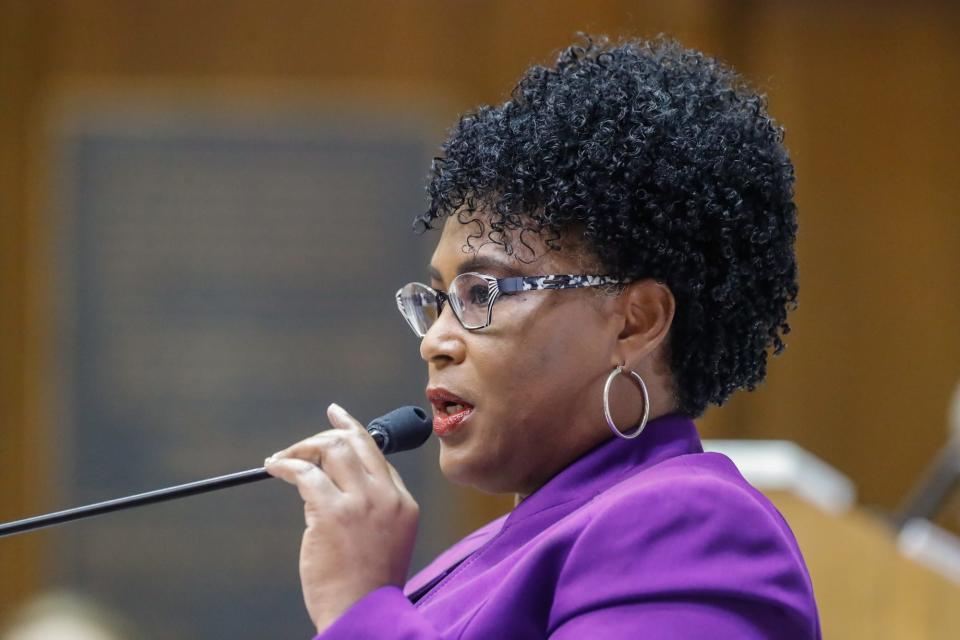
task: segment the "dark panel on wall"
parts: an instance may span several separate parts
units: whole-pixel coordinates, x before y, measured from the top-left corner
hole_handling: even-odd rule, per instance
[[[139,117],[114,113],[90,120],[64,139],[62,256],[65,260],[61,307],[68,322],[58,360],[70,364],[63,381],[64,417],[58,436],[59,503],[78,504],[262,465],[263,457],[326,426],[325,405],[335,400],[366,421],[400,404],[422,403],[424,378],[416,341],[397,312],[393,292],[423,272],[428,256],[411,231],[411,217],[422,207],[421,184],[429,156],[423,134],[361,118],[270,125],[261,117],[242,124],[157,115]],[[296,566],[303,517],[299,497],[277,481],[266,482],[78,523],[58,532],[57,582],[97,596],[134,621],[145,637],[307,637],[310,623],[302,609]],[[396,462],[415,496],[436,505],[424,518],[416,566],[439,552],[448,541],[433,448],[400,456]]]

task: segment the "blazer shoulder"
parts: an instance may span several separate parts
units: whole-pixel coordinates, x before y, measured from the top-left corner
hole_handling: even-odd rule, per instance
[[[770,500],[746,481],[729,458],[717,453],[694,453],[675,457],[628,476],[597,496],[586,505],[584,514],[589,520],[613,518],[640,510],[649,516],[656,515],[668,521],[678,517],[686,522],[699,518],[724,519],[734,531],[747,529],[746,525],[748,521],[753,529],[758,526],[774,532],[790,531],[787,524]]]
[[[792,531],[771,502],[744,480],[730,460],[721,454],[698,454],[679,456],[626,477],[582,507],[560,575],[560,583],[566,612],[608,606],[612,603],[671,600],[722,603],[740,602],[752,612],[775,611],[778,619],[791,626],[810,628],[816,625],[816,608],[809,576]]]
[[[597,559],[601,556],[636,565],[640,576],[648,569],[664,570],[669,566],[671,574],[681,579],[688,572],[721,591],[727,588],[740,589],[744,577],[750,575],[752,584],[790,584],[790,590],[812,599],[812,587],[800,549],[788,524],[770,500],[748,483],[728,458],[717,453],[699,453],[676,457],[627,477],[585,505],[573,536],[570,559]]]

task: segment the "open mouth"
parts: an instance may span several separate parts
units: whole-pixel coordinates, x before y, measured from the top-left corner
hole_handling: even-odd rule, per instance
[[[454,415],[463,411],[467,409],[468,405],[457,403],[447,403],[443,406],[442,411],[449,415]]]
[[[474,406],[445,389],[429,389],[427,395],[433,408],[433,426],[435,433],[439,436],[447,435],[457,428],[473,413]]]

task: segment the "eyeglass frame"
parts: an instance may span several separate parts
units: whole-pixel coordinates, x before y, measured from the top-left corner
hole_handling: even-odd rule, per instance
[[[475,327],[468,327],[461,318],[454,304],[450,305],[455,317],[465,330],[476,331],[490,326],[492,319],[492,310],[495,302],[502,295],[512,295],[524,292],[543,290],[571,289],[602,286],[611,286],[628,284],[630,280],[607,275],[571,274],[555,274],[535,276],[520,276],[501,278],[474,272],[466,272],[458,275],[450,284],[452,289],[453,284],[458,278],[469,275],[476,276],[488,283],[487,317],[483,324]],[[437,321],[445,305],[450,298],[449,294],[443,291],[439,291],[423,283],[411,282],[397,290],[395,296],[399,312],[417,336],[423,338],[427,333],[421,334],[405,313],[401,294],[404,288],[412,284],[417,284],[433,292],[437,301]]]

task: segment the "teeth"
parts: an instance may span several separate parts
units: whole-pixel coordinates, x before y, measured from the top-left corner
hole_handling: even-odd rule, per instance
[[[464,410],[463,405],[457,404],[450,404],[452,405],[447,405],[445,409],[448,415],[452,415]]]

